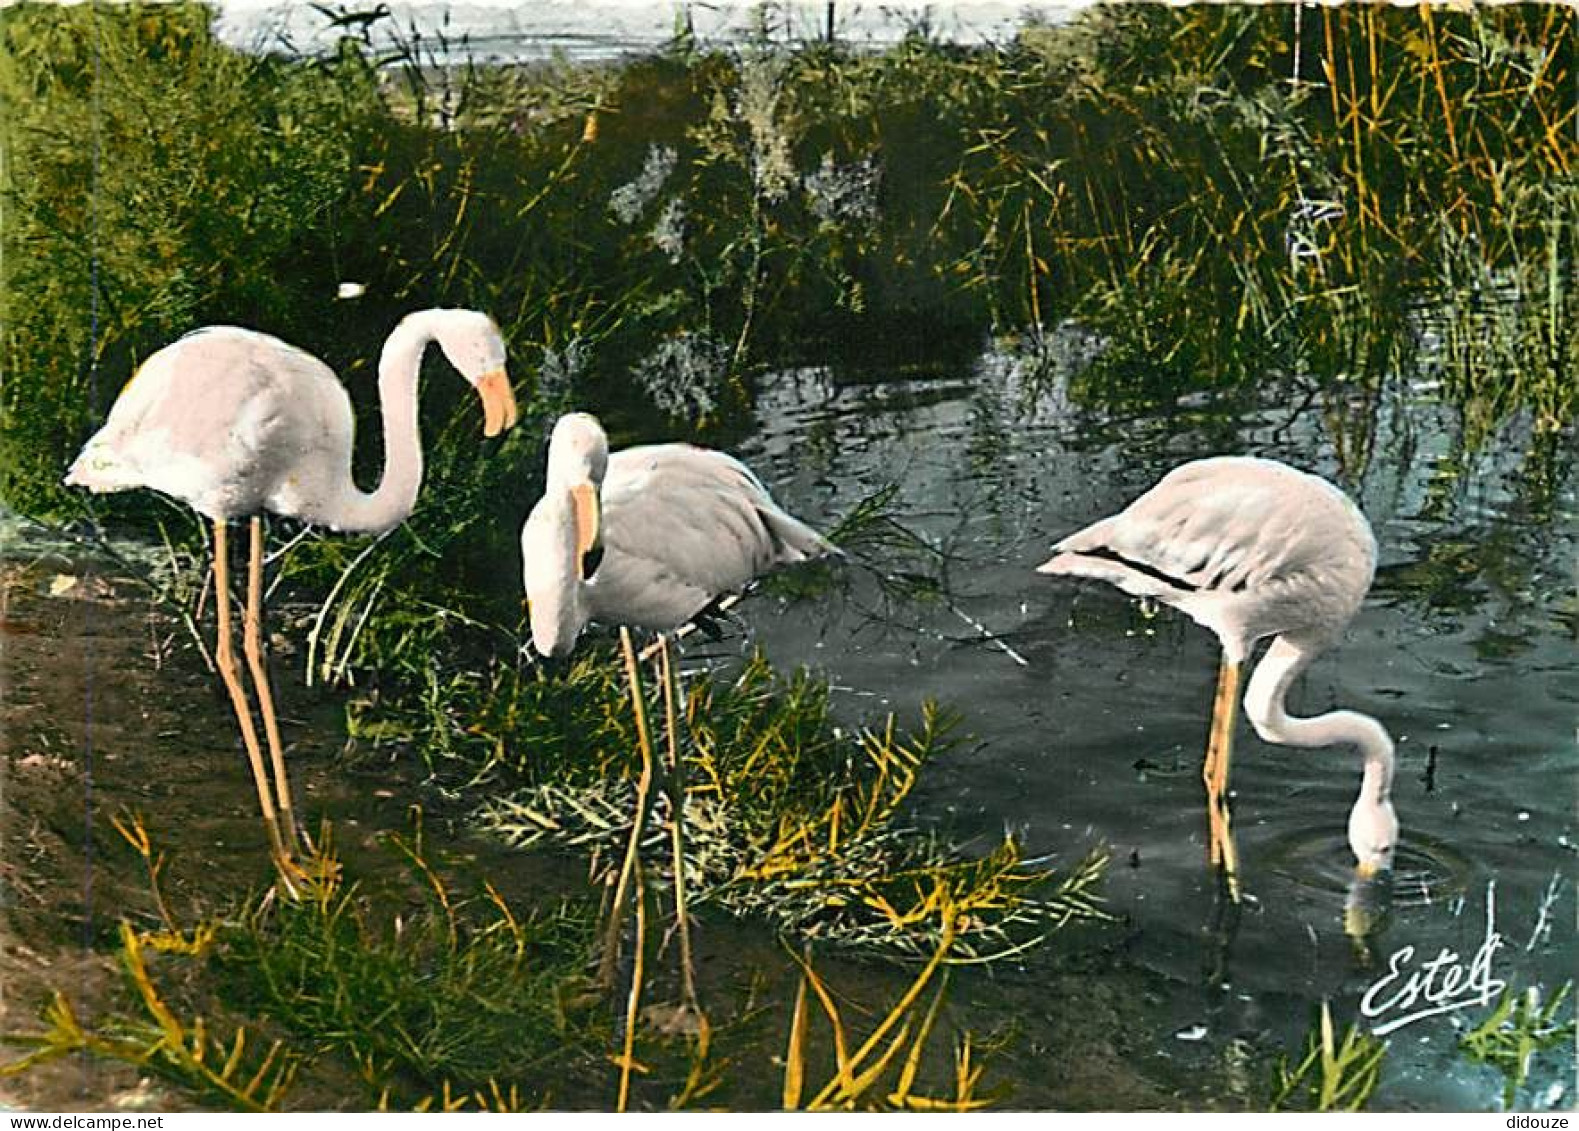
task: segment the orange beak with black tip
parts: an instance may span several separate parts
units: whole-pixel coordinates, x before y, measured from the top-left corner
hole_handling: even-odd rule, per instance
[[[484,419],[484,433],[486,437],[494,437],[514,425],[518,418],[517,406],[505,370],[501,368],[489,372],[476,382],[476,389],[483,403]]]

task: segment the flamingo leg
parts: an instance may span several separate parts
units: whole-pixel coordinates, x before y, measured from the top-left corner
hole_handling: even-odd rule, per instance
[[[686,792],[684,777],[684,762],[680,753],[677,730],[677,686],[667,634],[660,639],[660,666],[664,687],[664,694],[668,768],[667,790],[671,800],[671,842],[674,874],[676,914],[681,955],[683,1004],[699,1016],[701,1012],[695,982],[684,880],[684,852],[683,823]]]
[[[1209,727],[1208,742],[1202,768],[1202,781],[1207,794],[1208,844],[1211,864],[1215,866],[1220,862],[1220,840],[1218,834],[1217,811],[1213,801],[1220,734],[1220,717],[1223,711],[1224,687],[1228,663],[1225,657],[1220,665],[1213,704],[1213,713]]]
[[[621,627],[621,642],[635,719],[642,766],[637,785],[636,812],[610,909],[598,977],[599,985],[612,989],[620,946],[620,939],[625,903],[638,872],[640,843],[644,830],[654,772],[654,762],[637,660],[629,629]]]
[[[262,627],[263,532],[261,517],[251,518],[251,534],[246,607],[244,617],[244,651],[257,693],[273,772],[275,796],[284,843],[292,856],[301,854],[301,846],[286,771],[281,741],[265,661]]]
[[[279,821],[247,699],[234,653],[231,633],[227,525],[222,519],[214,522],[214,575],[217,621],[216,664],[230,697],[252,771],[255,787],[268,836],[271,854],[288,890],[294,891],[292,875],[297,871],[281,837]]]
[[[1207,794],[1210,848],[1210,862],[1222,869],[1235,902],[1239,896],[1237,854],[1230,829],[1228,786],[1234,727],[1237,713],[1240,666],[1225,656],[1220,667],[1207,752],[1203,768],[1203,779]]]

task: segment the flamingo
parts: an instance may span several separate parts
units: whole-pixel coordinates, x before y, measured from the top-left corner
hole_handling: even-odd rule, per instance
[[[1363,766],[1361,786],[1348,819],[1348,839],[1362,880],[1391,868],[1400,828],[1390,795],[1394,771],[1394,744],[1386,728],[1373,717],[1347,709],[1305,718],[1289,716],[1284,702],[1292,682],[1319,654],[1334,644],[1360,606],[1374,576],[1377,548],[1370,525],[1351,499],[1327,481],[1273,460],[1231,456],[1196,460],[1177,467],[1120,513],[1064,537],[1038,572],[1095,578],[1176,607],[1219,637],[1222,658],[1203,774],[1207,792],[1212,864],[1222,867],[1232,896],[1238,899],[1237,856],[1229,830],[1228,775],[1240,672],[1257,640],[1275,637],[1249,680],[1244,712],[1266,742],[1312,748],[1344,743],[1357,747]]]
[[[522,529],[523,574],[534,646],[544,657],[568,655],[589,620],[668,633],[707,614],[719,600],[773,569],[838,552],[824,537],[780,508],[760,481],[744,464],[719,451],[678,443],[637,446],[609,454],[607,436],[594,416],[573,412],[558,419],[549,444],[546,490]]]
[[[349,396],[331,369],[319,359],[270,335],[232,326],[210,326],[193,331],[148,357],[116,399],[106,423],[84,446],[63,481],[99,493],[149,487],[186,503],[213,523],[217,634],[215,660],[239,724],[275,864],[288,889],[304,873],[294,859],[300,847],[265,661],[262,598],[263,533],[261,514],[266,511],[344,532],[382,534],[399,525],[413,511],[423,467],[417,412],[417,385],[422,354],[432,341],[475,388],[483,401],[485,435],[492,437],[516,422],[516,407],[504,368],[506,352],[498,327],[484,314],[463,309],[429,309],[407,315],[385,341],[378,366],[385,465],[378,488],[362,492],[352,478],[353,416]],[[244,652],[255,686],[274,778],[272,794],[232,644],[227,533],[230,521],[250,518],[251,539],[244,623]]]
[[[653,768],[631,626],[657,631],[666,709],[671,835],[685,1007],[705,1026],[694,984],[683,881],[683,771],[675,728],[675,687],[667,634],[689,623],[702,623],[724,598],[770,570],[840,551],[821,535],[780,508],[749,468],[722,452],[680,443],[637,446],[610,454],[606,434],[594,415],[573,412],[558,419],[549,442],[545,493],[522,528],[523,575],[534,647],[544,657],[569,655],[589,620],[619,625],[643,760],[633,824],[614,899],[599,978],[612,985],[622,910],[636,865]]]

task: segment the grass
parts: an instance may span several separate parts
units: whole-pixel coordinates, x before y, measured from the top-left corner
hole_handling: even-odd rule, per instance
[[[1341,1042],[1337,1039],[1329,1005],[1324,1001],[1300,1056],[1294,1061],[1282,1057],[1277,1064],[1269,1106],[1272,1111],[1306,1110],[1323,1112],[1364,1110],[1379,1084],[1386,1051],[1385,1042],[1352,1025],[1345,1030]]]
[[[507,1080],[523,1102],[546,1103],[556,1096],[551,1080],[571,1077],[597,1059],[588,1049],[607,1033],[564,1011],[561,1003],[573,994],[591,925],[588,909],[568,905],[541,909],[523,917],[491,889],[469,904],[454,897],[435,873],[429,872],[431,905],[390,921],[353,888],[333,888],[311,903],[255,907],[228,930],[223,948],[211,960],[214,977],[223,985],[227,1004],[247,1016],[266,1017],[292,1032],[300,1046],[352,1065],[380,1106],[417,1104],[435,1088],[463,1094],[484,1093]]]
[[[299,903],[255,894],[188,927],[175,922],[159,885],[166,862],[134,816],[119,823],[123,836],[149,867],[149,913],[160,926],[120,925],[117,950],[128,988],[120,1010],[87,1025],[61,991],[44,1007],[42,1030],[0,1037],[25,1052],[0,1066],[0,1077],[21,1073],[49,1060],[82,1054],[132,1064],[173,1084],[199,1104],[228,1110],[269,1111],[330,1107],[388,1110],[522,1110],[630,1106],[688,1108],[759,1094],[757,1060],[768,1055],[750,1034],[782,1017],[801,1073],[816,1057],[805,1041],[804,987],[814,986],[838,1041],[839,1068],[825,1095],[789,1106],[886,1107],[980,1106],[982,1062],[973,1058],[971,1038],[939,1020],[945,978],[938,976],[960,918],[941,907],[942,936],[930,961],[878,1011],[883,1018],[853,1057],[845,1057],[849,1026],[835,1003],[839,991],[804,958],[781,957],[803,986],[798,1002],[714,994],[720,1024],[711,1047],[672,1032],[661,1009],[623,1010],[596,989],[586,973],[597,933],[590,899],[574,899],[524,916],[491,885],[463,895],[430,857],[418,823],[412,835],[388,837],[375,891],[341,879],[338,870]],[[905,1057],[873,1056],[885,1034],[903,1037]],[[946,1072],[934,1069],[940,1048],[953,1042]],[[637,975],[651,941],[636,951]],[[633,1067],[645,1077],[631,1089]]]
[[[1024,860],[1012,839],[977,860],[906,828],[902,813],[923,767],[946,751],[954,719],[929,706],[908,736],[890,719],[879,727],[850,732],[834,721],[827,684],[803,672],[783,678],[757,655],[730,678],[695,677],[682,688],[677,729],[685,782],[686,883],[693,908],[715,907],[765,920],[792,937],[920,957],[936,944],[940,907],[953,906],[971,922],[951,944],[951,957],[983,961],[1014,952],[1073,919],[1102,917],[1093,894],[1102,860],[1090,859],[1061,877]],[[624,713],[625,690],[611,661],[593,655],[577,661],[561,687],[532,673],[518,680],[508,727],[479,736],[500,751],[489,799],[477,812],[480,826],[516,847],[559,846],[611,863],[619,859],[635,807],[632,756],[637,742]],[[667,794],[654,803],[659,819],[649,833],[656,845],[670,808]],[[500,788],[505,777],[527,780],[524,786]],[[649,716],[663,719],[663,704],[652,701]]]
[[[509,341],[524,420],[502,443],[479,444],[471,398],[437,363],[422,392],[428,478],[412,520],[378,543],[309,534],[284,560],[284,585],[327,607],[309,626],[312,676],[401,695],[434,691],[414,654],[442,633],[478,633],[497,647],[515,630],[514,537],[540,482],[540,443],[551,419],[569,406],[600,411],[618,442],[689,435],[727,441],[745,428],[756,387],[775,368],[848,355],[904,364],[914,324],[929,325],[925,358],[975,357],[989,332],[1055,345],[1071,322],[1094,344],[1074,365],[1032,366],[1026,388],[1034,396],[1062,377],[1076,402],[1129,410],[1276,381],[1320,405],[1351,479],[1367,461],[1388,381],[1433,381],[1461,412],[1470,453],[1512,415],[1526,416],[1540,461],[1573,423],[1578,366],[1572,261],[1576,219],[1573,11],[1519,5],[1429,14],[1402,9],[1098,6],[1064,27],[1031,23],[997,47],[959,48],[930,39],[923,24],[887,51],[773,43],[769,27],[732,49],[704,50],[682,35],[663,51],[619,65],[492,67],[471,63],[464,45],[346,8],[337,51],[323,58],[242,55],[217,43],[199,6],[17,5],[0,12],[0,97],[4,97],[0,295],[8,329],[0,359],[0,495],[22,512],[153,529],[168,512],[139,492],[94,500],[58,487],[64,466],[140,359],[194,325],[243,318],[321,355],[348,381],[364,432],[375,432],[373,374],[380,341],[405,311],[426,304],[477,306],[494,314]],[[171,527],[176,552],[191,552],[197,527]],[[334,301],[340,280],[364,283],[365,298]],[[374,48],[373,24],[393,36],[393,49]]]
[[[1574,412],[1573,258],[1575,129],[1572,10],[1529,5],[1464,10],[1096,7],[1065,26],[1028,25],[999,47],[964,49],[933,41],[920,26],[890,51],[860,53],[830,42],[784,48],[765,32],[730,50],[702,50],[682,36],[666,51],[618,66],[486,67],[469,62],[464,44],[383,23],[396,48],[377,52],[365,14],[347,11],[339,51],[323,59],[241,55],[217,43],[199,6],[15,5],[0,16],[5,127],[6,499],[31,514],[77,509],[57,488],[60,468],[141,356],[198,323],[246,317],[327,358],[366,400],[378,342],[404,311],[429,303],[480,306],[498,317],[523,373],[543,370],[541,417],[570,402],[612,411],[616,429],[691,422],[727,436],[761,366],[894,339],[893,328],[926,320],[938,344],[1080,320],[1107,342],[1075,388],[1092,401],[1156,400],[1290,374],[1373,389],[1396,369],[1441,365],[1447,393],[1479,426],[1528,410],[1540,432],[1566,428]],[[427,415],[439,427],[461,396],[434,383]],[[345,278],[367,285],[364,300],[330,299]],[[486,478],[513,482],[522,465],[503,459]]]
[[[1492,1009],[1476,1026],[1461,1033],[1458,1050],[1469,1060],[1494,1067],[1502,1074],[1504,1080],[1503,1109],[1512,1111],[1520,1089],[1527,1079],[1533,1058],[1537,1053],[1560,1048],[1572,1049],[1576,1033],[1576,1022],[1572,1015],[1562,1021],[1561,1013],[1572,988],[1572,982],[1565,983],[1543,1004],[1539,988],[1531,986],[1522,994],[1505,989]]]

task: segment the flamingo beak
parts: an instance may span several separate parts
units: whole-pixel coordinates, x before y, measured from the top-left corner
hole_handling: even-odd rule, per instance
[[[597,489],[590,484],[577,484],[570,489],[574,508],[576,543],[576,556],[582,580],[586,580],[594,573],[602,555],[601,530],[601,507]]]
[[[501,368],[489,372],[476,382],[475,386],[483,404],[484,416],[484,433],[486,437],[494,437],[515,424],[518,418],[517,406],[505,370]]]
[[[1364,861],[1357,863],[1355,870],[1357,877],[1363,881],[1369,881],[1377,877],[1380,873],[1381,869],[1374,862]]]

